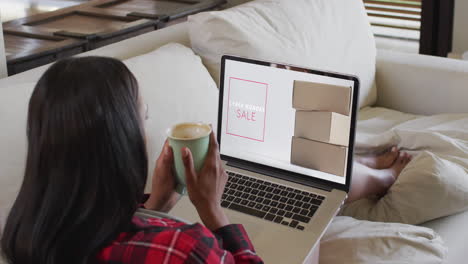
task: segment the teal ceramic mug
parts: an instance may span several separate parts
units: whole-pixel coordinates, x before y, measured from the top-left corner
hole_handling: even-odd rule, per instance
[[[195,170],[199,172],[203,165],[207,155],[209,147],[211,128],[209,125],[202,123],[189,122],[177,124],[168,129],[167,133],[169,144],[172,148],[174,157],[175,175],[177,182],[176,192],[182,194],[186,194],[186,184],[185,167],[182,158],[182,148],[187,147],[191,151],[194,163]]]

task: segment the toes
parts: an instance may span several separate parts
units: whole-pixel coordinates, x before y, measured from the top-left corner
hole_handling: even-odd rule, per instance
[[[403,164],[405,161],[406,153],[402,152],[399,154],[399,156],[397,162],[400,162],[398,163]]]
[[[408,153],[407,163],[410,163],[412,159],[412,156],[409,154]]]
[[[399,147],[393,146],[391,149],[382,156],[383,160],[382,161],[381,167],[385,168],[386,167],[390,167],[395,161],[399,156],[400,152],[398,148]]]
[[[397,161],[398,163],[404,165],[402,166],[406,166],[412,159],[412,156],[408,153],[404,152],[401,152],[399,156]]]
[[[409,163],[411,161],[412,157],[410,154],[405,152],[405,159],[406,163]]]

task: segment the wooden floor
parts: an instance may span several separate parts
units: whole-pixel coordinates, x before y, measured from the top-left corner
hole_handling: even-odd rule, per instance
[[[86,1],[88,0],[0,0],[1,21],[3,22],[25,17],[44,12],[51,11],[58,9],[75,5]]]

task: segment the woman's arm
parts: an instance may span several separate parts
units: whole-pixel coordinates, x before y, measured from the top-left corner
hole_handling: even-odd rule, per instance
[[[190,229],[185,229],[180,238],[186,242],[179,248],[190,248],[190,252],[188,253],[184,263],[199,263],[216,264],[220,263],[231,264],[258,264],[263,263],[262,259],[257,255],[253,246],[245,230],[242,225],[237,225],[233,224],[222,227],[212,232],[206,228],[198,224],[192,225]],[[195,241],[195,244],[190,244]]]
[[[218,237],[220,242],[213,246],[212,251],[214,255],[221,256],[221,263],[264,263],[256,254],[251,242],[244,229],[241,225],[231,225],[225,213],[220,204],[222,195],[228,178],[222,163],[219,152],[219,147],[213,132],[210,134],[210,146],[208,152],[207,157],[201,170],[197,173],[194,168],[193,159],[190,150],[186,148],[182,150],[185,170],[188,194],[191,201],[194,205],[201,219],[207,228],[211,230]],[[203,263],[220,263],[215,261],[212,262],[206,261]]]
[[[263,263],[262,259],[257,255],[253,246],[245,230],[242,225],[238,225],[232,224],[221,228],[214,231],[215,235],[220,238],[220,246],[225,250],[229,252],[233,257],[235,263]]]

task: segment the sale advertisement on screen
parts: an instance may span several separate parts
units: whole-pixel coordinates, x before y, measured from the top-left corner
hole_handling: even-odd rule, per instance
[[[220,154],[288,171],[343,184],[345,183],[346,167],[347,140],[337,140],[349,135],[350,120],[348,116],[339,113],[333,109],[324,110],[313,106],[307,110],[297,110],[293,105],[295,98],[305,99],[308,95],[301,95],[298,84],[303,83],[312,83],[311,87],[306,87],[309,95],[312,88],[316,91],[309,101],[327,105],[324,98],[337,98],[342,96],[324,96],[335,91],[342,91],[344,86],[348,90],[354,85],[353,81],[315,74],[275,64],[259,65],[241,61],[227,60],[224,67],[222,98],[222,115],[220,127]],[[335,85],[340,87],[322,89],[322,85]],[[332,102],[329,105],[337,105],[340,110],[343,106]]]
[[[266,112],[268,89],[268,84],[249,80],[232,77],[229,78],[228,97],[228,106],[226,125],[227,134],[255,141],[264,142],[265,138]]]

